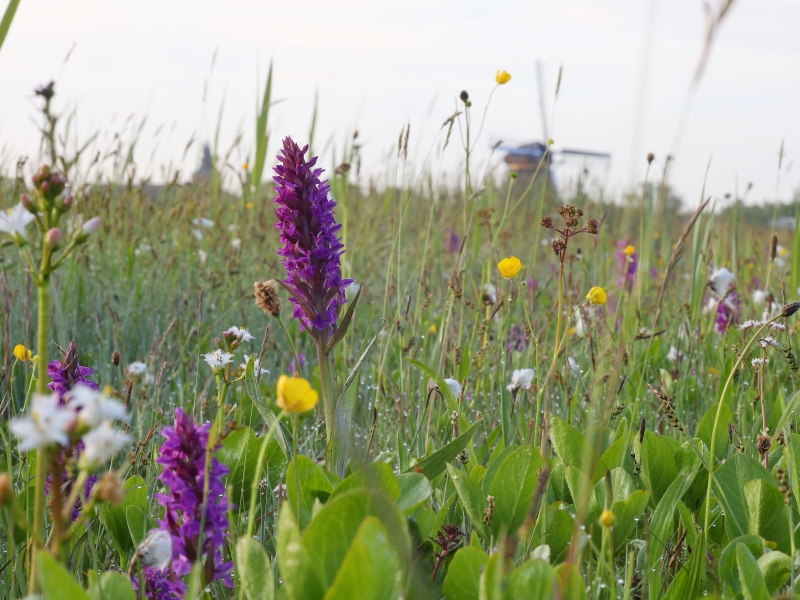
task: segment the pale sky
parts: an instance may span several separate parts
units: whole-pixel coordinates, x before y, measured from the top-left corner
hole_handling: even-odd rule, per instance
[[[611,163],[592,166],[592,174],[616,198],[633,182],[642,180],[647,152],[655,153],[658,173],[672,147],[686,93],[701,50],[705,21],[701,0],[458,0],[386,2],[359,0],[308,0],[304,2],[240,0],[23,0],[0,56],[0,155],[8,172],[20,155],[35,156],[39,147],[33,87],[55,77],[58,107],[77,106],[77,132],[80,140],[99,130],[98,150],[107,150],[114,132],[129,138],[132,124],[147,116],[137,153],[138,172],[159,179],[162,165],[178,165],[186,175],[197,167],[199,146],[193,147],[183,161],[184,147],[193,134],[202,140],[212,140],[224,97],[220,147],[227,150],[239,129],[244,133],[243,143],[231,159],[236,166],[253,153],[254,105],[270,59],[274,61],[273,99],[281,99],[270,116],[270,155],[288,134],[301,143],[307,139],[316,89],[320,93],[316,148],[321,149],[330,138],[339,150],[356,127],[363,145],[363,174],[380,174],[403,126],[410,122],[409,162],[418,167],[426,160],[433,173],[454,173],[463,157],[454,138],[442,160],[435,140],[463,88],[470,93],[477,121],[493,85],[497,68],[512,73],[512,81],[496,91],[475,153],[485,162],[493,141],[524,142],[542,139],[536,81],[536,60],[542,61],[548,119],[555,119],[551,135],[557,146],[611,152]],[[706,193],[720,196],[754,183],[749,201],[777,198],[788,201],[800,186],[800,168],[791,168],[800,150],[800,4],[793,0],[737,0],[718,35],[679,147],[671,182],[689,204],[697,202],[710,160]],[[555,107],[553,97],[559,65],[564,66],[560,95]],[[561,186],[568,186],[571,170],[567,166],[556,171]],[[332,170],[334,157],[327,150],[320,165]],[[779,178],[778,152],[783,140],[785,156]]]

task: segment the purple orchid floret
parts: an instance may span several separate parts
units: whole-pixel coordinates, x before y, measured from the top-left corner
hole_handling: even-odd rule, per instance
[[[344,249],[338,235],[341,225],[337,223],[334,214],[336,203],[330,196],[328,181],[321,182],[319,177],[324,170],[315,167],[317,156],[305,161],[306,146],[301,148],[288,136],[278,157],[279,164],[275,168],[275,189],[278,194],[274,201],[277,206],[274,211],[278,219],[276,227],[280,230],[282,247],[278,251],[287,272],[287,278],[284,283],[290,292],[294,307],[293,316],[301,321],[302,328],[332,335],[336,328],[341,307],[346,301],[345,290],[353,281],[342,278],[341,259]]]
[[[61,397],[68,391],[80,384],[94,390],[98,390],[98,384],[89,378],[95,371],[88,367],[82,366],[78,363],[76,342],[72,340],[67,349],[62,359],[53,361],[48,364],[48,377],[52,380],[48,385],[49,389]]]
[[[172,539],[172,561],[171,568],[177,576],[182,577],[189,574],[195,561],[201,560],[204,566],[204,579],[207,584],[219,579],[228,587],[233,587],[231,573],[234,563],[223,561],[222,550],[225,544],[228,523],[226,513],[230,505],[223,479],[229,470],[212,456],[209,470],[208,495],[204,502],[205,466],[210,424],[199,425],[180,408],[175,408],[175,425],[164,427],[161,433],[166,439],[160,450],[160,456],[156,461],[165,467],[159,478],[169,489],[169,493],[156,495],[160,505],[165,508],[165,515],[158,525],[163,529],[169,531]],[[181,598],[185,588],[184,583],[176,578],[171,583],[174,594]],[[203,549],[198,551],[201,530],[204,524]]]
[[[718,333],[725,333],[731,325],[738,323],[738,317],[740,306],[740,297],[737,291],[731,288],[728,292],[725,298],[721,299],[717,304],[715,322],[715,328]]]
[[[173,600],[176,598],[183,598],[185,594],[186,588],[185,584],[170,573],[169,568],[162,571],[154,567],[149,566],[144,568],[145,590],[147,598],[151,600]],[[139,589],[138,576],[132,576],[132,585],[138,596]]]

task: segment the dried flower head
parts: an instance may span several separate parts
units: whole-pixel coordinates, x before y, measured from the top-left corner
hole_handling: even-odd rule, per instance
[[[787,318],[792,316],[800,310],[800,301],[794,301],[788,303],[784,305],[780,316],[784,318]]]
[[[278,293],[278,283],[274,280],[266,280],[254,283],[254,290],[256,303],[264,312],[269,314],[273,317],[277,318],[280,314],[282,307],[281,299]]]

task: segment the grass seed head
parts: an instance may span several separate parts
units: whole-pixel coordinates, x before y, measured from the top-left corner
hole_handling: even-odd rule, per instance
[[[282,305],[280,297],[278,293],[278,284],[273,280],[267,280],[254,283],[254,289],[256,304],[265,312],[276,318],[278,317],[282,309]]]

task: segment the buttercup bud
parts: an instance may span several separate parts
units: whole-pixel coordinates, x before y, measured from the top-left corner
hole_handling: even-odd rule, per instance
[[[609,528],[613,527],[616,523],[616,519],[614,513],[608,509],[604,509],[599,518],[599,522],[603,528]]]

